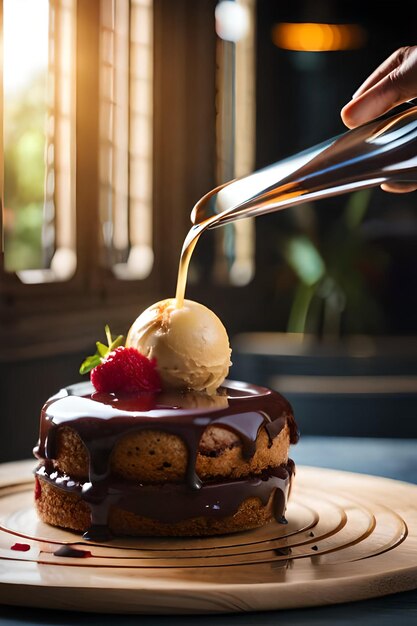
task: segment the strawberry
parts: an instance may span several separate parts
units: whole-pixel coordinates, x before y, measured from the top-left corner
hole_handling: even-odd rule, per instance
[[[143,391],[150,392],[161,390],[161,383],[159,375],[156,369],[156,359],[150,360],[134,348],[127,348],[120,345],[124,338],[120,336],[113,340],[108,326],[106,326],[106,334],[109,346],[97,342],[97,353],[85,360],[80,369],[80,373],[84,374],[90,371],[90,380],[98,392],[139,392]]]
[[[159,375],[156,369],[156,359],[150,360],[134,348],[118,347],[107,355],[101,364],[95,367],[90,373],[91,381],[98,392],[118,392],[157,391],[161,389]]]

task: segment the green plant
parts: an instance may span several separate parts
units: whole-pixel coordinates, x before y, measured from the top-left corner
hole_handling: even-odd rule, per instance
[[[310,207],[304,205],[298,215],[298,232],[287,236],[282,243],[282,254],[298,281],[295,290],[287,327],[288,332],[311,332],[318,335],[339,335],[346,331],[350,333],[376,331],[383,328],[383,313],[370,288],[370,276],[374,277],[382,275],[387,260],[384,254],[363,237],[361,226],[368,210],[372,190],[363,190],[350,195],[340,218],[334,221],[329,229],[325,233],[321,233]],[[307,218],[301,216],[301,211],[307,211]]]

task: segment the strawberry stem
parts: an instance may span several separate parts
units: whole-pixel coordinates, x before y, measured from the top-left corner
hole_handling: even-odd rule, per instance
[[[105,325],[105,332],[107,340],[108,346],[110,346],[113,340],[112,341],[112,336],[111,334],[109,325]]]
[[[113,339],[108,324],[105,327],[105,332],[108,345],[106,345],[98,341],[96,345],[97,350],[95,354],[86,358],[81,365],[79,371],[81,375],[86,374],[102,363],[110,352],[111,352],[123,344],[124,335],[120,335]]]

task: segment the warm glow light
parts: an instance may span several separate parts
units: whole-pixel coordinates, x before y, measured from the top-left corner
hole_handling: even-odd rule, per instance
[[[243,39],[249,31],[250,25],[249,14],[247,8],[237,2],[230,0],[223,0],[218,3],[215,10],[216,30],[217,34],[221,39],[235,43]]]
[[[27,87],[35,75],[46,71],[48,63],[48,19],[49,7],[48,0],[39,0],[35,2],[31,0],[5,0],[3,4],[4,34],[4,89],[6,95],[13,94],[20,89]]]
[[[361,47],[365,44],[367,37],[366,31],[362,26],[355,24],[334,24],[312,23],[279,23],[274,26],[272,30],[272,39],[274,44],[280,48],[290,50],[312,52],[356,49]]]

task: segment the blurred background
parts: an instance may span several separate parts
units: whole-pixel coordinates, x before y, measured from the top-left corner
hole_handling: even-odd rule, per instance
[[[417,7],[412,3],[366,1],[336,2],[329,0],[234,0],[4,0],[0,3],[3,38],[2,88],[3,250],[0,272],[0,461],[28,457],[36,439],[40,406],[56,389],[79,380],[78,366],[109,323],[114,333],[126,333],[133,320],[150,303],[174,295],[178,259],[194,202],[214,186],[284,158],[344,131],[339,111],[370,72],[396,48],[417,42]],[[416,437],[417,398],[417,194],[395,195],[372,189],[313,203],[205,233],[196,248],[190,269],[187,296],[208,305],[225,321],[233,347],[232,377],[277,388],[291,399],[303,434]]]

